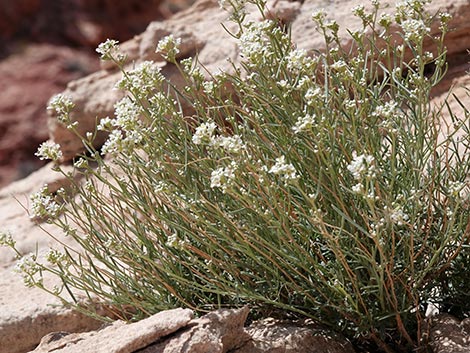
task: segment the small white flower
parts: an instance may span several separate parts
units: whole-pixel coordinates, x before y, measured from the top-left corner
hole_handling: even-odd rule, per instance
[[[295,180],[299,177],[293,165],[289,163],[286,163],[286,161],[285,156],[282,156],[276,159],[276,163],[269,169],[269,173],[283,177],[281,178],[287,181],[291,180]]]
[[[74,167],[78,169],[88,168],[88,161],[84,158],[79,158],[78,160],[74,162]]]
[[[387,119],[388,119],[396,115],[398,111],[398,106],[397,102],[393,101],[390,101],[376,107],[373,113],[374,116],[381,117]]]
[[[203,84],[203,89],[204,93],[210,96],[211,95],[214,93],[215,86],[213,81],[204,81]]]
[[[15,244],[16,243],[9,232],[0,231],[0,246],[8,246],[13,247]]]
[[[118,47],[119,42],[116,40],[108,39],[104,42],[99,44],[97,48],[96,47],[96,52],[101,55],[100,56],[101,60],[111,60],[113,57],[115,53],[119,51],[119,45]]]
[[[355,179],[361,181],[364,177],[371,178],[375,177],[375,169],[374,162],[375,160],[373,156],[369,155],[362,154],[358,156],[354,150],[353,155],[353,159],[347,167],[347,168],[351,173]]]
[[[102,147],[101,152],[102,155],[108,154],[108,153],[112,155],[123,151],[123,136],[122,131],[118,130],[113,130],[110,134],[105,142]]]
[[[352,191],[357,194],[363,194],[364,192],[364,188],[362,183],[359,183],[357,184],[352,187]]]
[[[407,19],[400,24],[404,32],[405,40],[415,42],[415,43],[421,41],[426,34],[430,33],[430,28],[426,26],[422,20],[411,19]]]
[[[312,73],[316,63],[315,59],[307,55],[307,51],[303,49],[293,49],[288,55],[286,59],[287,61],[287,68],[292,72],[296,74],[304,73],[308,74]]]
[[[164,82],[165,78],[161,72],[161,68],[157,64],[152,61],[145,61],[141,63],[134,69],[127,71],[116,84],[116,88],[133,92],[133,94],[138,94],[140,98],[147,96],[160,86],[162,82]]]
[[[458,197],[461,195],[461,191],[462,191],[466,184],[462,182],[454,181],[456,182],[450,182],[448,186],[449,194],[454,197]]]
[[[57,94],[50,99],[47,109],[56,111],[58,113],[65,113],[70,111],[74,106],[74,104],[69,96],[62,94]]]
[[[266,20],[265,21],[255,22],[252,21],[247,24],[244,31],[239,40],[240,51],[243,57],[247,59],[251,64],[258,65],[266,62],[266,59],[272,56],[273,52],[272,44],[267,34],[272,31],[275,26],[274,21]]]
[[[343,60],[341,59],[331,64],[330,68],[338,72],[344,72],[347,70],[348,66],[346,62]]]
[[[232,153],[239,153],[246,148],[240,136],[238,135],[235,135],[231,136],[221,136],[216,139],[215,138],[214,145],[222,148],[226,150],[227,152]]]
[[[57,264],[62,263],[65,259],[66,258],[65,254],[64,254],[57,250],[50,248],[46,254],[45,255],[46,260],[50,263],[53,264]]]
[[[181,39],[180,38],[176,38],[175,39],[173,35],[168,35],[160,40],[155,51],[162,54],[166,60],[170,61],[171,62],[175,61],[177,54],[180,52],[179,47],[181,43]]]
[[[62,209],[62,205],[58,204],[55,200],[53,196],[49,193],[47,184],[41,188],[39,192],[35,193],[30,196],[31,206],[31,218],[53,218],[57,217],[60,213]]]
[[[299,117],[296,123],[292,128],[295,134],[305,131],[311,130],[314,127],[316,118],[314,114],[312,115],[306,114],[305,116]]]
[[[323,21],[326,17],[326,11],[323,9],[319,9],[321,10],[314,11],[311,16],[312,20],[313,20],[318,23],[322,23]]]
[[[112,131],[116,125],[116,121],[113,119],[108,118],[110,117],[105,117],[100,120],[100,122],[97,127],[97,130],[102,131]]]
[[[65,124],[69,124],[69,113],[74,108],[74,104],[69,96],[62,94],[58,94],[50,99],[47,109],[55,112],[57,116],[58,121]]]
[[[277,82],[277,85],[281,88],[288,89],[292,88],[292,87],[287,80],[281,80]]]
[[[305,100],[307,104],[307,105],[312,106],[316,105],[317,101],[323,99],[323,92],[321,88],[317,87],[315,88],[310,88],[306,91],[305,96]]]
[[[199,126],[197,127],[195,132],[192,138],[193,143],[197,145],[210,144],[214,143],[214,135],[213,137],[214,132],[217,127],[217,126],[214,122],[210,121],[206,123],[203,123]]]
[[[41,266],[37,262],[37,256],[31,253],[24,256],[19,260],[17,262],[13,270],[18,273],[22,276],[25,286],[29,287],[33,287],[35,283],[39,283],[42,282],[42,278],[32,278],[41,271]]]
[[[139,118],[140,111],[140,107],[135,103],[128,97],[124,97],[124,98],[120,100],[114,105],[116,118],[113,122],[116,127],[118,127],[127,132],[135,130],[140,128],[141,122]]]
[[[40,160],[44,160],[49,159],[53,161],[57,161],[63,157],[63,156],[60,145],[53,142],[54,141],[48,140],[40,145],[37,152],[36,151],[35,155],[38,156]]]
[[[390,219],[392,222],[393,223],[400,226],[404,224],[409,218],[409,217],[400,207],[396,207],[390,214]]]
[[[393,22],[393,17],[389,14],[381,14],[380,18],[379,19],[379,24],[383,27],[388,29]]]
[[[233,182],[235,178],[236,165],[233,161],[230,166],[226,167],[221,167],[211,172],[211,188],[221,188],[223,193],[225,193],[227,189]]]

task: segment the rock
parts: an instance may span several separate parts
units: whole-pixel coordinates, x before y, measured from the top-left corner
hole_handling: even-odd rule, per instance
[[[470,157],[470,148],[465,140],[465,130],[461,128],[457,131],[452,121],[452,117],[449,111],[449,107],[455,117],[462,119],[465,117],[465,111],[461,104],[466,105],[467,109],[470,108],[466,102],[468,102],[469,93],[468,88],[470,84],[470,75],[458,76],[454,78],[450,74],[448,79],[446,79],[439,85],[443,87],[436,91],[437,95],[432,99],[431,104],[438,108],[442,107],[442,111],[440,123],[439,142],[441,142],[449,136],[452,136],[455,141],[459,139],[461,141],[458,146],[458,154],[462,161],[468,161]],[[460,70],[465,71],[470,69],[470,64],[460,65]],[[447,146],[443,145],[439,148],[447,148],[451,150],[455,148],[455,145]],[[452,86],[452,95],[449,96],[449,92],[445,88],[449,89]],[[469,187],[465,187],[464,192],[470,193]],[[444,161],[442,165],[446,164]]]
[[[160,61],[165,61],[159,54],[155,52],[156,47],[159,41],[164,37],[171,34],[176,38],[181,38],[180,52],[177,54],[176,59],[181,59],[193,56],[202,49],[205,43],[201,39],[197,37],[189,26],[183,23],[177,23],[171,22],[167,23],[163,22],[152,22],[147,28],[143,34],[140,43],[140,47],[138,60],[141,61],[147,60]]]
[[[470,352],[470,319],[468,318],[461,321],[447,314],[440,314],[430,318],[428,325],[427,332],[424,338],[428,339],[430,347],[432,348],[433,353],[466,353]]]
[[[25,18],[33,16],[40,6],[40,0],[19,0],[15,1],[5,0],[0,0],[0,39],[4,40],[9,38],[16,34],[25,24]]]
[[[97,329],[102,323],[75,311],[62,307],[61,302],[44,291],[37,288],[26,288],[19,275],[13,272],[11,267],[0,270],[0,353],[22,353],[34,349],[44,335],[54,331],[65,330],[75,332]],[[45,283],[49,285],[59,284],[57,278],[46,278]]]
[[[63,90],[69,80],[73,80],[97,70],[98,65],[96,57],[88,53],[83,53],[74,49],[44,44],[39,45],[32,45],[0,62],[0,89],[1,93],[0,98],[0,187],[25,176],[43,164],[34,154],[39,144],[48,138],[48,133],[46,108],[47,102],[50,96]]]
[[[247,341],[249,337],[244,331],[243,326],[249,312],[249,308],[245,307],[241,309],[221,309],[210,313],[200,318],[192,320],[188,325],[186,329],[179,334],[150,346],[138,353],[226,353],[242,345]]]
[[[46,107],[48,99],[54,94],[64,90],[67,83],[98,70],[99,61],[94,50],[98,44],[108,38],[126,40],[143,31],[150,21],[161,20],[188,6],[194,0],[155,0],[143,2],[139,0],[119,0],[113,1],[85,0],[48,1],[32,0],[0,0],[0,60],[0,74],[2,78],[0,85],[1,94],[0,99],[0,187],[23,177],[44,164],[34,156],[37,146],[48,137]]]
[[[116,321],[100,330],[92,332],[77,334],[67,334],[63,332],[53,334],[45,337],[37,348],[32,352],[37,353],[47,353],[51,352],[58,353],[129,353],[134,352],[143,348],[163,337],[167,336],[175,332],[189,323],[193,316],[192,311],[188,309],[175,309],[161,312],[139,322],[128,324],[122,321]]]
[[[0,353],[22,353],[33,349],[44,335],[53,331],[65,330],[77,332],[95,329],[100,326],[100,322],[69,309],[62,307],[62,303],[51,295],[37,288],[26,288],[19,274],[12,272],[15,255],[10,249],[0,247]],[[72,244],[71,240],[63,236],[56,228],[49,224],[44,224],[40,227],[30,220],[27,212],[29,195],[34,192],[38,191],[43,184],[48,184],[52,191],[62,187],[68,188],[69,180],[62,175],[51,170],[51,163],[22,180],[11,184],[0,190],[0,231],[10,231],[17,243],[17,247],[21,255],[38,252],[40,256],[51,246],[58,247],[56,241],[45,233],[47,232],[58,240],[67,244]],[[58,277],[45,277],[45,284],[49,286],[60,285]],[[71,167],[64,166],[64,172],[72,171]]]
[[[29,204],[29,196],[33,193],[38,191],[46,183],[52,193],[62,187],[66,189],[70,185],[70,181],[60,173],[51,170],[52,162],[22,180],[15,182],[0,190],[0,231],[10,232],[17,243],[17,248],[22,255],[33,253],[37,250],[49,248],[55,242],[46,232],[63,242],[71,245],[71,240],[63,236],[59,229],[49,224],[42,224],[40,229],[39,225],[29,218],[28,212]],[[8,248],[0,247],[0,268],[4,268],[10,266],[15,260],[15,254]],[[61,166],[65,173],[73,172],[73,168],[70,166]],[[13,291],[11,295],[17,295]]]
[[[233,351],[233,353],[295,353],[299,352],[306,353],[355,353],[352,344],[343,337],[330,331],[322,329],[310,320],[306,320],[295,322],[282,321],[269,318],[254,323],[245,330],[251,337],[250,341],[242,347]]]
[[[56,332],[45,336],[38,347],[32,352],[37,353],[84,353],[88,352],[99,353],[129,353],[133,352],[146,353],[292,353],[300,352],[307,353],[354,353],[352,346],[349,342],[339,335],[321,329],[310,321],[295,322],[284,322],[272,319],[267,319],[255,322],[246,329],[244,325],[249,309],[245,307],[240,309],[220,309],[193,320],[192,313],[189,309],[178,309],[161,312],[141,321],[127,325],[121,321],[117,321],[102,329],[91,332],[75,334],[64,332]]]
[[[161,20],[170,16],[181,9],[189,6],[190,0],[171,1],[161,0],[151,0],[144,3],[139,0],[116,0],[111,2],[96,0],[43,1],[37,0],[0,0],[0,40],[17,40],[21,38],[36,41],[86,46],[94,48],[98,44],[108,38],[114,38],[122,40],[130,38],[134,35],[142,32],[150,21]]]

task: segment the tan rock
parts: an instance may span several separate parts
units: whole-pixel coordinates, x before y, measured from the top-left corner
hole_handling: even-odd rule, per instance
[[[122,321],[117,321],[106,327],[98,331],[79,334],[69,334],[61,333],[47,336],[33,352],[36,353],[47,353],[51,352],[58,353],[130,353],[146,347],[160,338],[169,335],[186,326],[191,320],[193,316],[192,311],[188,309],[173,309],[175,310],[163,311],[148,318],[135,323],[127,324]]]
[[[190,26],[184,23],[166,22],[152,22],[141,36],[139,55],[139,61],[149,60],[158,61],[165,61],[156,51],[156,46],[161,39],[171,34],[176,38],[181,38],[181,45],[179,49],[180,50],[175,59],[181,59],[195,55],[205,44],[202,40],[195,36]]]
[[[79,332],[98,328],[102,323],[75,311],[62,307],[61,302],[48,293],[37,288],[26,288],[19,274],[13,272],[12,268],[0,269],[0,353],[22,353],[34,349],[44,335],[54,331],[65,330],[75,332]],[[55,284],[60,285],[57,278],[46,278],[45,283],[51,286]]]
[[[34,252],[38,249],[45,249],[56,243],[46,232],[65,242],[70,244],[70,239],[61,236],[61,231],[55,227],[49,224],[43,224],[41,229],[37,223],[30,218],[28,213],[29,205],[29,198],[32,193],[39,191],[44,184],[48,184],[49,189],[52,193],[62,187],[67,189],[71,182],[63,175],[57,172],[50,170],[54,164],[50,163],[30,175],[24,179],[15,182],[0,190],[0,231],[6,232],[10,232],[17,244],[17,248],[22,255]],[[0,268],[10,266],[15,259],[15,254],[8,248],[0,247]],[[72,166],[62,166],[63,172],[68,173],[73,171]]]
[[[54,331],[65,330],[77,332],[95,329],[101,324],[95,320],[63,307],[61,302],[48,293],[37,288],[26,288],[19,274],[12,271],[12,264],[16,261],[15,254],[11,249],[0,247],[0,353],[19,353],[28,351],[34,348],[45,334]],[[51,170],[51,163],[22,180],[11,184],[0,190],[0,231],[9,231],[16,242],[21,255],[38,252],[40,257],[51,246],[58,248],[57,242],[45,233],[46,231],[64,243],[71,244],[71,239],[64,238],[60,231],[50,224],[43,224],[41,228],[29,218],[27,211],[30,194],[39,190],[44,184],[48,184],[52,192],[61,187],[67,188],[69,181],[62,175]],[[60,286],[59,279],[55,277],[45,277],[45,284],[51,287],[55,285]],[[63,166],[64,172],[69,172],[73,169]]]
[[[284,322],[270,318],[253,323],[246,330],[251,338],[249,342],[239,349],[233,351],[233,353],[295,353],[299,352],[310,353],[355,353],[352,344],[340,335],[327,330],[322,329],[311,321],[307,320],[300,322]]]
[[[139,353],[225,353],[243,345],[247,341],[249,337],[244,331],[243,327],[249,311],[247,307],[239,309],[221,309],[210,313],[200,318],[192,320],[188,325],[188,328],[179,334],[148,347]]]

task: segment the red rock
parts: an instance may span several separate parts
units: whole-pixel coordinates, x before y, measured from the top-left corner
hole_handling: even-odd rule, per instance
[[[39,144],[48,138],[47,117],[46,106],[50,96],[59,92],[65,87],[68,81],[78,78],[96,70],[99,64],[95,55],[91,53],[85,53],[69,48],[43,44],[28,46],[0,62],[0,110],[0,187],[14,180],[23,177],[42,164],[34,155]]]

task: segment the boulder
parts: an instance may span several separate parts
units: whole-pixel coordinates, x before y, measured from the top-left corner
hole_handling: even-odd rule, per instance
[[[38,44],[28,46],[0,62],[0,89],[1,93],[0,98],[0,187],[4,186],[16,179],[20,179],[44,164],[34,155],[39,144],[48,138],[47,115],[46,110],[47,102],[50,96],[63,90],[67,83],[95,71],[98,67],[98,59],[92,54],[65,47],[46,44]]]
[[[314,324],[311,320],[291,321],[285,321],[268,318],[252,323],[246,330],[250,337],[250,341],[232,353],[295,353],[299,352],[306,353],[355,353],[352,344],[343,337],[328,330],[322,329],[318,324]]]
[[[33,352],[36,353],[47,353],[51,352],[58,353],[128,353],[135,352],[162,338],[171,334],[186,326],[191,320],[193,316],[192,311],[188,309],[175,309],[161,312],[139,322],[128,324],[122,321],[116,321],[100,330],[96,331],[78,334],[68,334],[65,332],[57,332],[44,337],[40,344]]]
[[[51,332],[64,330],[74,332],[78,332],[96,329],[103,324],[94,319],[62,306],[61,302],[48,293],[37,288],[26,288],[19,274],[13,272],[13,267],[0,268],[0,353],[22,353],[32,350],[38,344],[42,337]],[[59,285],[57,278],[47,278],[45,283],[52,286]]]
[[[426,340],[427,338],[433,353],[465,353],[470,352],[470,319],[459,320],[452,316],[447,314],[441,314],[430,318],[428,323],[427,332],[423,335]]]
[[[273,319],[267,319],[253,323],[249,327],[243,328],[250,309],[245,307],[240,309],[220,309],[209,313],[199,318],[193,319],[191,310],[185,309],[177,309],[161,312],[136,323],[126,324],[121,321],[117,321],[104,328],[95,331],[84,333],[72,334],[65,332],[55,332],[45,336],[37,348],[32,353],[133,353],[255,353],[354,353],[352,346],[349,342],[339,335],[323,330],[311,322],[284,322]]]
[[[139,353],[222,353],[231,352],[235,349],[243,345],[249,338],[243,327],[249,311],[247,307],[239,309],[221,309],[207,314],[200,318],[192,320],[186,329],[173,337],[167,339],[150,346]]]

